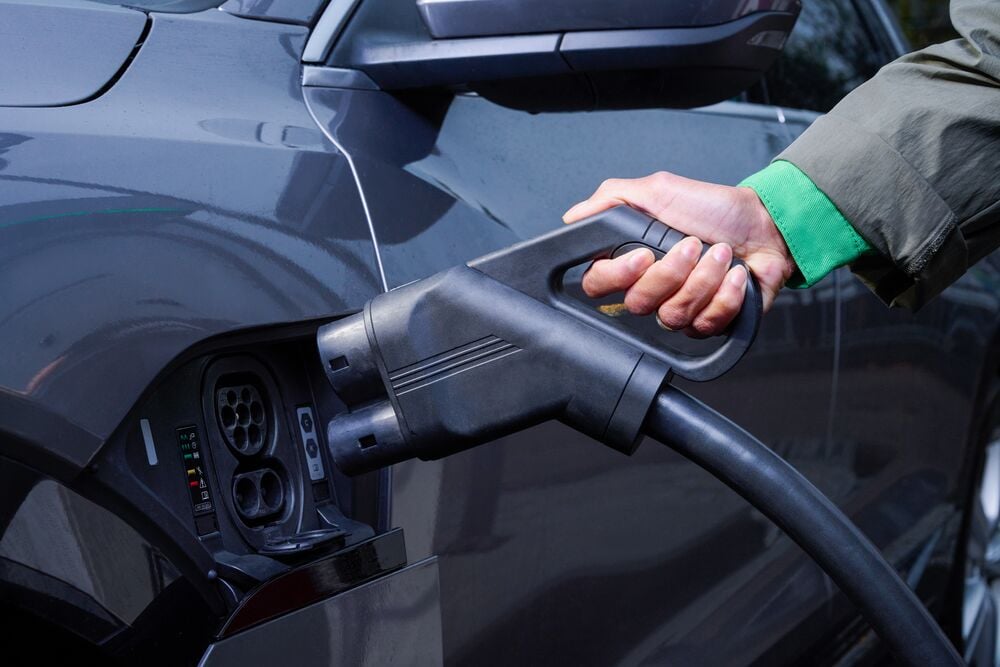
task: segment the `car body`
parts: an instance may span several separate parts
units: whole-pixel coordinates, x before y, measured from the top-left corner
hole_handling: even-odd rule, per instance
[[[878,640],[820,570],[771,523],[714,478],[672,452],[648,441],[629,459],[553,422],[437,462],[412,462],[350,480],[337,472],[323,448],[323,425],[343,407],[326,382],[315,351],[315,329],[380,293],[553,228],[563,211],[609,177],[632,177],[663,169],[730,185],[763,166],[834,100],[906,48],[890,15],[879,0],[807,2],[783,59],[764,81],[737,99],[693,110],[652,108],[530,113],[472,94],[436,90],[386,91],[341,63],[329,48],[304,66],[304,54],[322,26],[330,41],[371,3],[230,1],[217,8],[189,1],[178,13],[46,0],[40,3],[0,2],[49,41],[26,57],[20,91],[11,86],[0,101],[0,484],[0,599],[9,647],[23,642],[45,663],[72,650],[81,662],[226,665],[267,664],[851,664],[884,660]],[[995,425],[999,261],[990,256],[918,314],[887,309],[843,269],[810,289],[782,292],[745,361],[722,380],[684,387],[758,436],[802,471],[858,523],[978,664],[992,664],[997,624],[986,551],[998,519],[980,482]],[[272,508],[240,491],[267,467],[281,480]],[[227,443],[245,419],[248,447]]]

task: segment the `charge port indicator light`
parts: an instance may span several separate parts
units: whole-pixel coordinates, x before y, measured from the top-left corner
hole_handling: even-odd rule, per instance
[[[188,426],[177,429],[177,441],[184,465],[186,480],[199,534],[204,534],[203,529],[208,530],[210,525],[214,525],[214,521],[204,520],[200,522],[196,519],[205,515],[214,514],[214,505],[207,479],[202,465],[198,432],[196,426]]]

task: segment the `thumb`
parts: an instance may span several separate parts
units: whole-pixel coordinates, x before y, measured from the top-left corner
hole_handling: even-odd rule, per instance
[[[614,198],[598,197],[596,194],[588,199],[575,205],[565,212],[563,216],[564,223],[570,224],[599,213],[627,202]]]
[[[655,217],[655,211],[663,207],[661,201],[665,193],[661,190],[662,184],[655,181],[659,174],[637,179],[609,179],[603,182],[590,198],[571,207],[563,216],[563,220],[566,224],[575,222],[619,205],[627,205]]]

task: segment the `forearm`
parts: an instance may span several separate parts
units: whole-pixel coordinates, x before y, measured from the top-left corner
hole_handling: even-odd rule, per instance
[[[857,232],[827,196],[796,166],[784,160],[776,160],[767,168],[745,179],[740,185],[754,190],[769,213],[775,225],[781,233],[795,261],[797,270],[786,283],[789,287],[798,288],[812,286],[836,267],[853,264],[867,254],[873,254],[873,249]]]
[[[906,56],[887,66],[820,119],[779,157],[800,169],[875,253],[844,254],[841,263],[852,265],[886,302],[917,307],[939,292],[1000,243],[1000,2],[993,0],[957,0],[952,6],[953,20],[963,38]],[[795,231],[813,223],[803,216],[777,223],[796,255]],[[773,180],[781,162],[748,180],[766,204],[766,187],[755,187],[753,181]],[[816,238],[832,230],[841,240],[850,236],[834,224]],[[816,275],[804,277],[806,282],[814,282]]]

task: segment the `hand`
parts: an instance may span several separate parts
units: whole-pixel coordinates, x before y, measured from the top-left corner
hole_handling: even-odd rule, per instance
[[[671,330],[683,330],[693,337],[705,337],[722,333],[739,312],[743,301],[747,276],[744,269],[730,266],[734,253],[748,265],[761,287],[764,311],[769,309],[777,293],[797,268],[782,236],[754,191],[744,187],[732,187],[691,180],[664,171],[637,179],[611,179],[604,182],[590,198],[570,208],[563,216],[564,222],[571,223],[621,204],[629,205],[690,236],[677,244],[658,262],[651,251],[640,249],[614,259],[596,261],[584,276],[582,286],[588,296],[597,297],[625,291],[624,303],[632,314],[646,315],[656,312],[660,325]],[[715,244],[700,262],[701,240]]]

